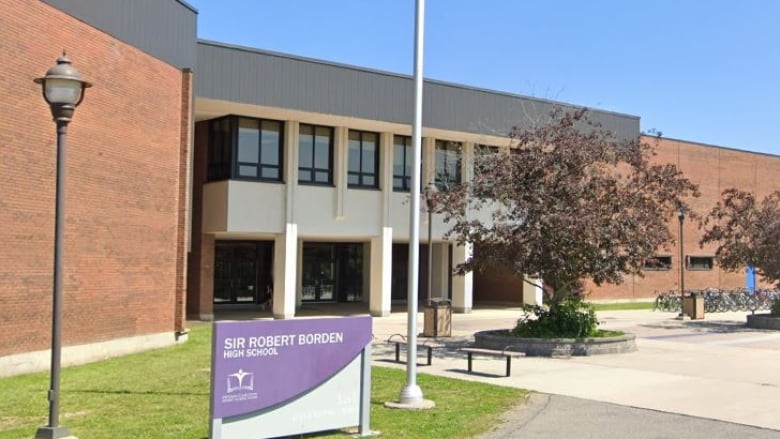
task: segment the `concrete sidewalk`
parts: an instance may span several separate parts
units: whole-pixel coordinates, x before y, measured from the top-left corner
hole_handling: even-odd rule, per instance
[[[618,405],[564,396],[539,393],[533,393],[527,403],[511,410],[503,416],[503,422],[488,432],[477,437],[481,439],[539,439],[558,438],[597,439],[666,439],[689,438],[716,439],[777,439],[780,435],[778,431],[708,419]]]
[[[453,314],[453,337],[438,339],[447,343],[449,348],[436,351],[432,366],[419,366],[418,372],[521,388],[540,392],[632,407],[780,430],[780,418],[775,411],[780,404],[780,332],[744,329],[745,313],[707,314],[704,321],[680,321],[674,319],[675,314],[646,311],[614,311],[598,313],[602,329],[617,329],[636,334],[638,351],[634,353],[562,359],[538,358],[514,359],[512,377],[503,377],[505,362],[498,359],[475,358],[475,369],[480,374],[466,374],[466,356],[456,351],[457,346],[470,342],[473,333],[480,330],[510,328],[521,314],[520,309],[478,309],[469,314]],[[375,345],[373,354],[375,365],[405,368],[404,364],[392,363],[393,347],[384,342],[392,333],[406,334],[406,313],[395,313],[388,317],[374,320]],[[418,333],[422,330],[422,314],[418,319]],[[424,363],[424,353],[420,351],[419,364]]]

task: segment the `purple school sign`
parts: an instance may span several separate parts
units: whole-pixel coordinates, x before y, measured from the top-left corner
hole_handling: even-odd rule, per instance
[[[367,402],[370,391],[370,370],[365,355],[372,339],[372,321],[370,317],[348,317],[342,318],[222,322],[214,322],[212,358],[212,438],[259,438],[359,425],[368,419],[362,403],[364,398]],[[287,421],[276,426],[274,411]],[[369,369],[368,376],[369,387],[365,388],[365,369]],[[265,431],[257,432],[258,427]]]

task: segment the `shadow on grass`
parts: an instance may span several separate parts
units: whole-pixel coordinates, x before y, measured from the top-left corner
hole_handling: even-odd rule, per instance
[[[149,395],[172,396],[209,396],[209,392],[176,392],[154,391],[145,391],[123,390],[109,390],[87,389],[80,390],[69,390],[70,393],[99,394],[116,394],[139,395]]]
[[[397,364],[406,365],[406,361],[402,359],[398,361],[393,360],[395,359],[389,359],[381,358],[374,360],[374,361],[382,363]],[[420,362],[416,363],[417,368],[418,367],[428,367],[430,366],[426,363],[421,363]]]

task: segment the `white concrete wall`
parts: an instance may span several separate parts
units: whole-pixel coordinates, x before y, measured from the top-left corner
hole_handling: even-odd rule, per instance
[[[285,123],[284,183],[233,180],[209,183],[204,186],[203,232],[219,234],[223,240],[233,235],[241,240],[253,236],[273,236],[275,240],[274,285],[274,317],[290,318],[301,301],[301,285],[302,243],[309,240],[362,242],[366,244],[365,283],[367,287],[364,296],[374,316],[388,315],[390,308],[390,282],[392,258],[392,242],[407,242],[409,235],[410,193],[394,191],[392,185],[393,133],[406,134],[401,131],[380,131],[379,189],[350,189],[347,184],[348,126],[334,126],[333,186],[300,185],[297,181],[298,121],[288,119]],[[449,227],[442,222],[442,215],[433,215],[434,267],[434,297],[447,297],[449,284],[453,286],[453,298],[458,311],[467,313],[471,308],[471,281],[470,277],[453,280],[449,271],[449,244],[442,239]],[[435,135],[423,138],[423,182],[430,181],[434,174]],[[464,140],[462,177],[470,179],[474,143]],[[428,215],[422,202],[420,230],[422,242],[428,243]],[[483,210],[472,215],[486,218],[490,212]],[[460,251],[457,259],[462,260],[469,253]],[[444,139],[458,139],[458,135],[446,135]],[[353,128],[371,130],[367,126]],[[307,119],[305,123],[319,123]]]
[[[299,236],[331,239],[368,238],[380,236],[384,220],[384,209],[389,210],[389,225],[392,229],[393,241],[407,241],[409,234],[409,193],[391,191],[388,206],[383,205],[385,194],[380,190],[349,189],[345,191],[342,216],[337,213],[337,189],[329,186],[294,185],[294,207]],[[209,183],[204,186],[203,233],[232,232],[267,234],[279,234],[285,231],[285,198],[289,191],[286,184],[231,180]],[[442,215],[434,214],[433,219],[433,239],[440,242],[443,235],[450,227],[442,222]],[[427,242],[428,215],[424,210],[421,214],[421,238]],[[489,219],[489,211],[485,210],[474,214],[483,219]]]
[[[227,232],[246,232],[283,233],[285,226],[285,213],[284,209],[286,190],[285,185],[257,182],[230,180],[228,188],[227,217]]]

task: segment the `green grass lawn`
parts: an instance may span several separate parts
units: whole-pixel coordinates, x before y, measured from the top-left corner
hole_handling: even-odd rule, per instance
[[[192,323],[189,342],[179,345],[62,370],[60,409],[60,423],[68,427],[74,436],[84,439],[148,438],[153,439],[200,439],[208,437],[211,324]],[[465,438],[489,430],[503,412],[526,397],[527,391],[419,374],[418,382],[425,392],[425,397],[436,402],[436,409],[424,411],[406,411],[386,409],[383,402],[396,400],[405,382],[405,371],[374,366],[372,370],[371,429],[382,432],[381,438]],[[32,438],[38,426],[46,424],[48,410],[46,397],[49,381],[47,372],[0,379],[0,439]],[[319,437],[350,437],[338,432]]]
[[[596,311],[626,310],[653,310],[653,302],[623,302],[621,303],[592,303]]]

